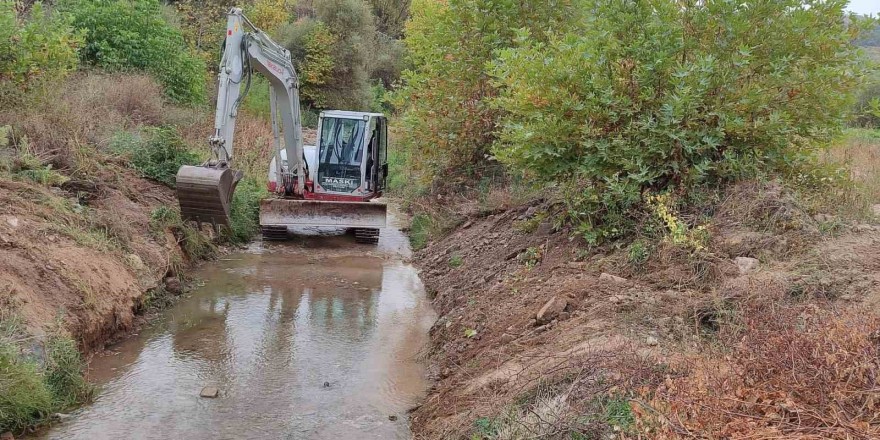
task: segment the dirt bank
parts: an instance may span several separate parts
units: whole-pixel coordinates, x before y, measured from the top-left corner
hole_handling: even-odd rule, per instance
[[[25,107],[0,110],[0,226],[0,319],[20,321],[25,328],[22,337],[36,336],[38,341],[50,331],[66,330],[86,352],[101,347],[104,342],[133,328],[139,312],[156,305],[166,291],[179,294],[181,287],[180,271],[208,253],[210,245],[203,235],[182,226],[176,213],[176,200],[173,189],[142,177],[144,170],[134,171],[129,155],[117,150],[117,139],[143,139],[156,127],[172,127],[190,138],[204,125],[199,109],[177,108],[163,101],[161,89],[151,78],[139,75],[110,75],[93,72],[78,74]],[[148,155],[147,149],[160,147],[140,142],[136,152],[154,162],[141,165],[171,168],[162,161],[174,158]]]
[[[179,246],[179,238],[170,230],[156,230],[150,223],[151,213],[160,206],[174,206],[173,190],[138,177],[131,171],[116,167],[112,172],[116,182],[92,180],[87,188],[71,183],[57,187],[47,187],[37,184],[0,178],[0,203],[5,207],[0,219],[0,308],[6,314],[22,317],[30,334],[40,335],[60,322],[81,344],[86,351],[99,347],[109,338],[131,329],[137,312],[145,307],[145,293],[162,287],[167,277],[172,289],[179,291],[178,270],[191,262]]]
[[[778,381],[771,371],[787,366],[761,364],[762,373],[749,373],[761,381],[729,389],[737,372],[760,364],[719,359],[740,354],[740,359],[770,359],[769,352],[810,358],[796,374],[827,373],[814,393],[836,393],[847,387],[842,358],[877,372],[872,350],[833,352],[848,343],[818,344],[811,354],[787,351],[800,340],[814,341],[812,333],[799,333],[814,317],[820,330],[830,322],[847,322],[848,317],[876,317],[880,301],[880,228],[864,223],[847,223],[834,216],[809,214],[779,185],[743,185],[727,193],[709,222],[710,241],[705,249],[688,251],[660,242],[647,259],[633,258],[632,248],[587,250],[567,230],[553,231],[553,207],[541,201],[481,217],[474,212],[450,234],[417,253],[414,259],[440,318],[430,331],[433,344],[430,356],[437,382],[424,404],[413,412],[413,426],[417,438],[574,438],[571,433],[672,439],[695,433],[725,437],[739,433],[802,434],[785,420],[793,414],[807,428],[834,438],[869,438],[878,428],[872,423],[857,424],[858,409],[849,414],[849,426],[841,431],[823,431],[830,419],[811,419],[803,414],[833,414],[821,399],[810,397],[810,380]],[[730,406],[737,397],[766,403],[773,411]],[[873,324],[846,331],[870,341]],[[795,333],[783,340],[752,338],[756,335],[782,335],[787,330]],[[709,377],[718,378],[717,397],[706,390]],[[852,395],[872,389],[871,380],[861,381]],[[822,364],[826,353],[838,364]],[[726,371],[730,375],[712,376],[707,371]],[[702,389],[701,396],[680,391]],[[703,367],[713,360],[713,370]]]

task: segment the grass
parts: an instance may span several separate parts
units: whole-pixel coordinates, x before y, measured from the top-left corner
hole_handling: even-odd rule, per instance
[[[201,162],[199,155],[190,150],[174,127],[167,126],[163,127],[149,127],[133,133],[124,131],[117,133],[111,143],[111,150],[115,152],[126,156],[130,166],[144,176],[162,183],[170,187],[174,187],[177,173],[180,167],[184,165],[195,165]]]
[[[627,399],[617,396],[606,400],[603,405],[604,409],[604,419],[609,425],[618,427],[625,432],[629,430],[635,425],[635,417],[632,411],[631,405]]]
[[[216,248],[209,238],[202,234],[191,225],[183,221],[180,216],[179,211],[166,205],[163,205],[156,208],[151,212],[150,219],[150,228],[155,236],[167,230],[171,230],[174,234],[186,255],[193,260],[201,260],[209,258],[216,252]]]
[[[40,423],[53,413],[65,410],[73,405],[88,400],[92,394],[92,387],[83,379],[84,364],[73,340],[68,336],[59,332],[52,332],[42,347],[43,351],[42,356],[32,349],[34,341],[25,338],[20,319],[15,316],[3,316],[0,327],[0,432],[13,431],[20,431],[29,426]]]
[[[799,201],[810,214],[828,214],[838,216],[845,220],[858,222],[872,220],[871,206],[880,202],[880,130],[851,128],[845,131],[843,136],[828,148],[820,158],[820,162],[814,169],[803,172],[791,179],[790,187],[797,193]],[[823,228],[828,229],[829,224]]]
[[[457,268],[462,266],[464,262],[462,257],[459,255],[452,255],[448,261],[448,265],[453,268]]]
[[[260,228],[259,219],[260,201],[268,195],[268,192],[264,185],[254,176],[249,176],[241,181],[238,186],[233,197],[232,209],[230,221],[230,227],[226,233],[226,238],[233,243],[243,243],[249,241],[254,234],[258,233]]]
[[[426,214],[418,214],[412,217],[409,235],[411,247],[415,250],[420,250],[426,247],[431,237],[434,222],[430,216]]]

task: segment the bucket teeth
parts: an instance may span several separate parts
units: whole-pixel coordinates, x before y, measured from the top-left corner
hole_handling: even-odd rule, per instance
[[[187,221],[193,221],[210,223],[214,225],[229,225],[229,221],[232,197],[235,189],[242,176],[241,172],[226,168],[221,169],[203,166],[182,166],[179,171],[176,178],[176,185],[182,220]]]

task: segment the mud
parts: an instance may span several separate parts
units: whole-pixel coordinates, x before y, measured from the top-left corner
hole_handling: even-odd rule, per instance
[[[355,244],[352,236],[300,238],[289,244],[255,244],[244,252],[229,255],[196,273],[205,283],[136,336],[114,346],[90,362],[89,378],[101,387],[95,401],[39,437],[44,439],[191,438],[394,439],[410,437],[407,410],[418,404],[429,386],[420,354],[427,345],[427,331],[435,318],[415,269],[401,259],[409,252],[404,237],[394,227],[384,231],[379,248]],[[200,390],[209,385],[221,390],[217,399],[200,398]]]

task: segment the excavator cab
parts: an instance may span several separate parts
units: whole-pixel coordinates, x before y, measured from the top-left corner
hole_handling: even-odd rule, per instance
[[[323,194],[362,199],[367,199],[379,196],[384,188],[387,169],[387,120],[382,114],[338,111],[322,112],[319,123],[317,171],[313,177],[315,195]]]
[[[288,169],[286,151],[280,149],[281,167],[276,166],[276,159],[269,165],[268,188],[275,188],[281,197],[264,200],[261,204],[260,221],[264,237],[271,239],[284,239],[289,229],[308,227],[344,228],[353,230],[358,241],[374,244],[378,239],[379,229],[385,226],[387,208],[385,204],[370,201],[381,196],[386,184],[388,136],[387,118],[383,114],[332,110],[322,112],[319,119],[317,146],[304,146],[305,159],[309,173],[303,198],[299,199],[285,189],[284,180],[278,178],[278,169],[284,175]]]

